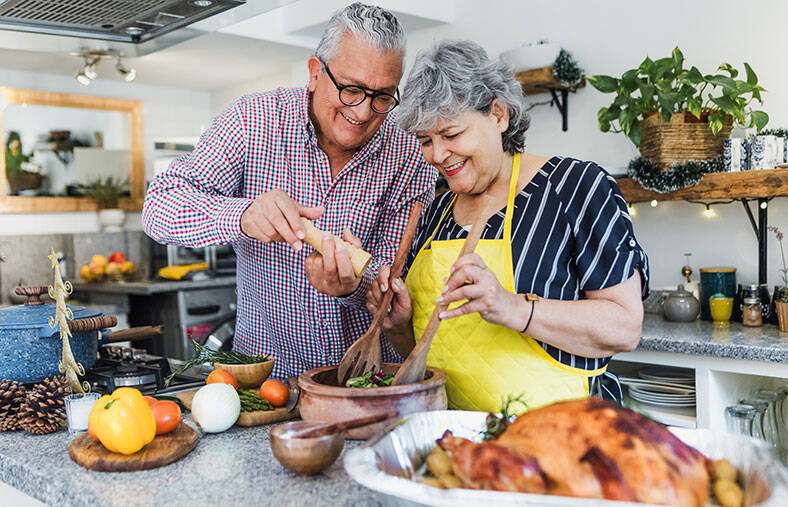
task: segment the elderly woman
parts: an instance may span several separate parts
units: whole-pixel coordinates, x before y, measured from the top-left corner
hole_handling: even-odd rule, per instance
[[[436,302],[453,303],[444,314],[426,361],[447,371],[447,391],[451,408],[498,412],[505,395],[520,395],[529,409],[563,399],[589,396],[590,391],[612,399],[620,397],[620,385],[605,368],[614,352],[633,350],[639,341],[643,315],[641,296],[647,293],[647,258],[635,239],[626,204],[614,179],[595,163],[560,156],[546,157],[524,152],[528,121],[520,85],[504,65],[490,60],[483,49],[471,41],[447,41],[419,55],[405,85],[398,123],[419,139],[424,157],[446,177],[450,190],[437,198],[423,214],[411,252],[405,284],[396,279],[388,288],[389,269],[384,266],[366,296],[369,310],[375,309],[387,289],[396,293],[384,325],[384,334],[400,354],[407,355],[423,331]],[[475,252],[457,259],[473,220],[491,205],[496,212],[489,219]]]

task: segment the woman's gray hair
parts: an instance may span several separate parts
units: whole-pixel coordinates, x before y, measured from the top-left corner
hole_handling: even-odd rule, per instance
[[[398,110],[397,122],[402,129],[411,134],[434,129],[439,120],[450,120],[469,110],[475,110],[485,114],[490,114],[492,102],[496,99],[509,110],[509,127],[502,135],[503,149],[511,154],[523,152],[525,148],[525,133],[529,126],[530,120],[526,111],[522,87],[506,64],[491,60],[484,49],[474,42],[466,40],[439,41],[433,48],[419,52],[405,85],[401,104]]]
[[[329,21],[315,52],[316,56],[325,62],[331,60],[338,52],[340,43],[344,34],[349,33],[358,38],[367,42],[373,47],[381,51],[392,51],[399,52],[404,58],[406,43],[404,30],[395,16],[388,11],[376,6],[367,5],[360,2],[356,2],[335,12]]]

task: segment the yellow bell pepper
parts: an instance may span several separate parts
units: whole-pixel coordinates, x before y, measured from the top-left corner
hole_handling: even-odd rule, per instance
[[[104,395],[95,403],[89,415],[89,425],[105,448],[111,451],[127,455],[137,452],[154,439],[156,432],[156,424],[152,411],[140,391],[134,388],[122,387],[117,389],[110,395]]]

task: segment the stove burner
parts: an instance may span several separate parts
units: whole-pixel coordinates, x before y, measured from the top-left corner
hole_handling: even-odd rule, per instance
[[[99,349],[99,358],[91,369],[86,372],[86,378],[92,386],[94,391],[110,393],[119,387],[132,387],[137,388],[145,394],[150,394],[183,390],[189,387],[197,387],[205,383],[205,379],[184,375],[176,375],[168,387],[164,388],[164,381],[172,372],[169,362],[166,358],[148,355],[144,350],[124,348],[113,346],[104,346]]]

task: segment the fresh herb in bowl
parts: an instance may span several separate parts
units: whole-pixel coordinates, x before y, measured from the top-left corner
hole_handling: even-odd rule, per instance
[[[500,434],[504,432],[510,423],[514,420],[516,416],[513,409],[513,404],[519,404],[526,409],[529,408],[523,398],[523,394],[517,395],[509,394],[504,401],[500,414],[489,413],[485,421],[486,428],[483,434],[483,441],[488,441],[496,439]]]
[[[195,348],[195,352],[192,358],[188,360],[176,368],[165,380],[165,386],[169,385],[175,375],[181,374],[190,368],[199,365],[209,363],[218,363],[235,365],[260,363],[270,360],[270,356],[266,355],[248,355],[233,351],[218,351],[212,350],[195,342],[192,342]]]
[[[345,387],[354,388],[373,388],[377,387],[390,386],[395,374],[385,374],[381,371],[378,372],[370,371],[361,376],[348,379],[345,384]]]

